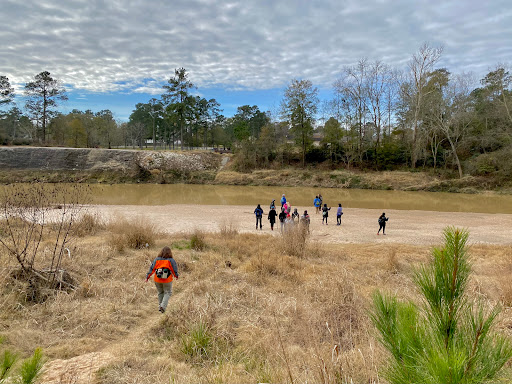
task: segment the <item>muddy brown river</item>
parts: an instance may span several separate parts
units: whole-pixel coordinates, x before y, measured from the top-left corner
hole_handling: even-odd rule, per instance
[[[92,204],[105,205],[150,205],[148,206],[177,204],[204,205],[253,205],[260,204],[264,207],[268,207],[272,199],[276,199],[276,205],[279,205],[279,200],[284,193],[293,206],[312,206],[315,195],[321,192],[324,202],[333,207],[340,203],[346,208],[354,208],[410,210],[449,212],[500,213],[512,214],[512,196],[508,195],[486,194],[477,194],[473,195],[435,192],[417,192],[337,189],[292,187],[238,186],[170,184],[166,185],[146,184],[123,184],[121,185],[91,185],[93,197]]]

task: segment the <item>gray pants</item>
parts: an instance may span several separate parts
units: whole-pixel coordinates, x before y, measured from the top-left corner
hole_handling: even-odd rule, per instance
[[[168,304],[169,298],[171,297],[172,293],[172,281],[168,283],[161,283],[155,282],[156,290],[157,288],[158,296],[159,306],[163,308],[165,310]]]

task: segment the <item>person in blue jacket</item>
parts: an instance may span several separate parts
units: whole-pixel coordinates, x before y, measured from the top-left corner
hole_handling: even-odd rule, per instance
[[[284,205],[287,201],[285,195],[286,194],[283,194],[281,200],[280,199],[281,207],[283,207]]]
[[[258,229],[258,221],[260,226],[260,231],[262,228],[262,222],[263,210],[260,205],[259,203],[254,211],[254,213],[256,217],[256,229]]]
[[[321,204],[321,200],[317,197],[319,196],[315,196],[314,202],[314,206],[316,210],[317,215],[318,214],[320,210]]]

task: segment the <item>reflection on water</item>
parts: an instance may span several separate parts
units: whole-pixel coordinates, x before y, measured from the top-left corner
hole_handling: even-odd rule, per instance
[[[179,204],[218,205],[253,205],[260,204],[264,207],[268,207],[272,199],[276,199],[277,206],[283,192],[293,206],[313,206],[313,200],[316,194],[321,193],[324,201],[327,205],[335,208],[339,202],[345,207],[352,208],[361,208],[463,212],[502,213],[512,213],[512,196],[503,195],[470,195],[435,192],[415,192],[360,190],[294,187],[238,186],[166,184],[167,185],[145,184],[124,184],[120,185],[91,185],[94,204],[119,205],[156,205]]]

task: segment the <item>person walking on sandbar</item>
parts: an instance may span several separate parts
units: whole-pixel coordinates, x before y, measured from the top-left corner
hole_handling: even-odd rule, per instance
[[[384,236],[385,235],[385,231],[386,223],[389,219],[389,218],[385,216],[385,213],[382,213],[378,220],[379,226],[379,231],[378,229],[377,235],[381,234],[380,233],[381,228]]]

